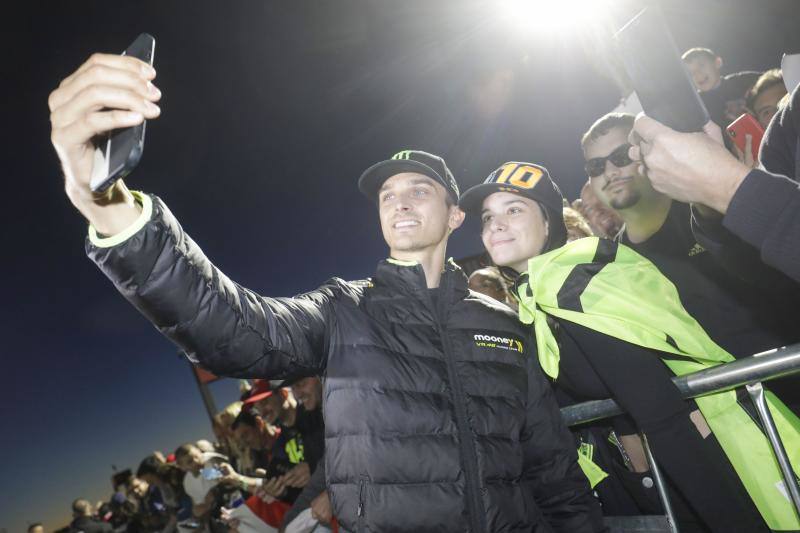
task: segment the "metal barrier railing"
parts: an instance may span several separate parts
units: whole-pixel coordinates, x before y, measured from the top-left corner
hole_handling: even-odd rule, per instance
[[[686,375],[672,377],[673,382],[686,400],[709,394],[746,386],[781,469],[785,485],[800,518],[800,487],[765,401],[763,388],[760,382],[800,373],[800,343],[764,352],[745,358]],[[586,402],[561,409],[561,415],[568,427],[583,424],[625,413],[613,399]],[[644,436],[642,440],[655,482],[673,532],[677,532],[677,527],[663,480]]]

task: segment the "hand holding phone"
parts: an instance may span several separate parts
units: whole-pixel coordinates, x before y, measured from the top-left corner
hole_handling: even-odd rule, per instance
[[[709,120],[709,115],[692,82],[689,74],[681,59],[671,34],[659,10],[654,5],[644,9],[630,21],[614,36],[618,46],[625,68],[646,115],[679,132],[700,132]]]
[[[201,469],[201,474],[204,480],[216,480],[222,478],[223,474],[221,470],[213,466],[208,466]]]
[[[136,166],[141,158],[143,150],[146,120],[137,125],[108,132],[100,140],[95,150],[95,158],[90,185],[92,192],[103,192],[109,188],[118,180],[128,175]],[[121,55],[135,57],[152,66],[154,56],[155,40],[152,36],[143,32]]]
[[[57,88],[51,92],[48,99],[51,127],[51,139],[63,171],[65,192],[72,203],[100,234],[113,235],[125,229],[140,215],[129,192],[122,187],[110,187],[111,194],[99,194],[90,189],[97,155],[95,140],[110,131],[139,125],[146,119],[155,119],[161,112],[156,103],[160,98],[162,93],[152,84],[157,72],[139,59],[120,55],[95,53],[59,83]],[[83,90],[91,86],[91,91]]]

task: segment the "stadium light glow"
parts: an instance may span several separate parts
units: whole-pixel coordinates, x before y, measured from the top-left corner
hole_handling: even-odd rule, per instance
[[[500,0],[498,4],[498,13],[508,24],[512,25],[520,31],[525,31],[537,34],[559,32],[571,32],[578,29],[604,10],[608,2],[601,0]]]

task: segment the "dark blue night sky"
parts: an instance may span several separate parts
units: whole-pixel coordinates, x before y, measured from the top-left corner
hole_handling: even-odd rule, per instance
[[[127,304],[83,253],[86,225],[65,198],[57,160],[49,142],[48,93],[94,51],[119,52],[143,30],[156,36],[156,83],[163,93],[161,118],[148,124],[145,156],[128,185],[160,195],[203,249],[231,278],[263,294],[283,296],[311,289],[332,275],[351,279],[367,277],[385,252],[374,208],[359,195],[355,183],[364,168],[402,149],[417,148],[444,155],[465,190],[507,159],[544,163],[572,200],[584,181],[578,138],[591,122],[616,105],[619,90],[585,51],[595,49],[588,32],[546,31],[538,20],[515,25],[494,15],[493,2],[431,0],[302,2],[63,2],[30,6],[28,18],[5,20],[6,83],[13,95],[4,102],[3,155],[4,178],[3,263],[6,298],[1,322],[3,371],[0,375],[1,426],[0,531],[22,532],[30,521],[45,520],[48,532],[66,524],[70,502],[81,495],[94,500],[110,496],[111,465],[134,468],[152,450],[170,451],[183,442],[212,435],[189,365]],[[791,1],[739,2],[677,0],[663,4],[679,47],[709,46],[726,58],[727,72],[777,67],[781,52],[800,52],[799,12]],[[633,0],[619,0],[593,19],[608,30],[622,25],[643,3]],[[476,226],[469,223],[452,238],[450,254],[458,258],[480,251]],[[212,386],[220,407],[235,398],[236,382],[230,379]]]

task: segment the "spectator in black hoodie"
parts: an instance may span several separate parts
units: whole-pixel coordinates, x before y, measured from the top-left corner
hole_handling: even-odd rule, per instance
[[[743,71],[722,76],[721,71],[723,60],[716,53],[707,48],[693,48],[688,50],[683,54],[682,58],[690,73],[696,87],[708,110],[712,120],[722,128],[728,125],[746,111],[746,95],[756,82],[761,73],[754,71]]]

